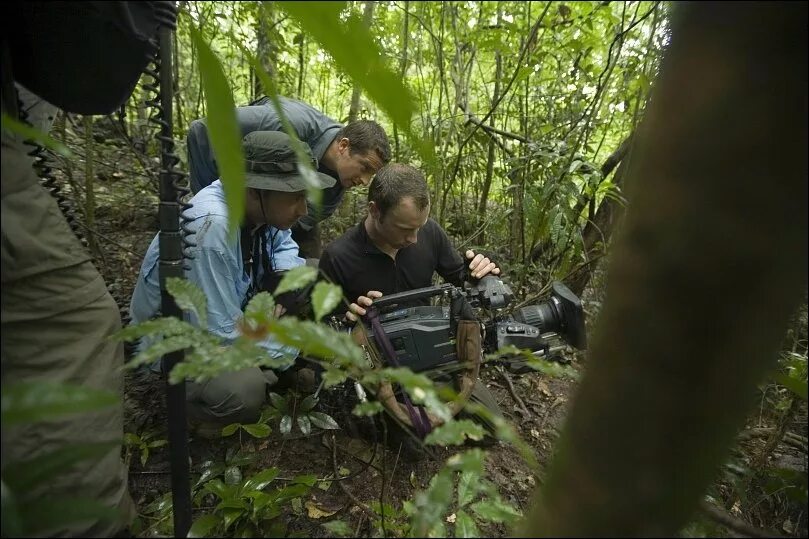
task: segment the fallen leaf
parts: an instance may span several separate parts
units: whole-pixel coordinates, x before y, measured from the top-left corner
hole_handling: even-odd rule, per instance
[[[449,523],[455,523],[457,518],[455,513],[451,514],[452,515],[447,516],[446,521]]]
[[[303,505],[306,507],[309,518],[318,519],[331,516],[335,514],[339,509],[330,510],[330,509],[318,505],[312,501],[308,501]]]

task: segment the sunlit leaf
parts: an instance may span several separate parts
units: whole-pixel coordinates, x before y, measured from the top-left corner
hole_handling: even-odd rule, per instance
[[[278,468],[273,467],[261,471],[247,480],[244,485],[243,489],[244,491],[255,490],[262,490],[274,480],[278,476],[279,472]]]
[[[312,303],[316,322],[324,316],[332,312],[339,303],[342,297],[342,289],[337,285],[321,281],[316,284],[312,293]]]
[[[425,444],[444,445],[461,445],[465,442],[467,438],[473,440],[481,440],[484,435],[484,430],[482,426],[470,420],[467,419],[463,420],[456,420],[448,422],[434,429],[425,439]]]
[[[377,401],[369,401],[357,404],[352,411],[353,414],[359,416],[369,416],[374,415],[384,410],[383,406]]]
[[[318,412],[313,412],[309,414],[310,421],[318,428],[326,430],[330,430],[339,429],[338,423],[330,416],[324,413]]]
[[[270,435],[271,429],[269,425],[263,424],[246,424],[241,426],[247,433],[256,438],[264,438]]]
[[[458,510],[456,514],[455,529],[455,537],[468,538],[480,537],[480,533],[472,517],[462,510]]]
[[[202,84],[205,95],[208,114],[207,119],[207,130],[224,189],[228,211],[228,220],[229,230],[234,231],[240,226],[244,215],[245,193],[245,163],[241,132],[237,121],[234,101],[231,89],[219,60],[212,51],[207,41],[194,25],[188,25],[190,35],[196,49]]]
[[[274,295],[277,296],[285,292],[300,289],[306,286],[317,279],[317,269],[309,266],[299,266],[284,273],[283,277],[274,292]]]
[[[303,354],[325,359],[335,358],[344,360],[353,365],[362,365],[364,360],[362,350],[353,342],[348,334],[335,331],[331,328],[324,325],[289,317],[284,317],[272,323],[269,331],[282,343],[300,349]]]
[[[286,415],[280,420],[279,431],[282,434],[287,434],[291,432],[292,424],[292,416]]]
[[[26,141],[31,140],[36,142],[40,145],[58,154],[69,158],[74,156],[67,146],[49,136],[48,134],[15,119],[4,112],[2,114],[2,129],[6,130],[15,135],[19,135],[20,140]]]
[[[470,507],[473,512],[479,517],[484,520],[492,522],[505,523],[513,523],[523,515],[515,508],[499,499],[490,499],[474,503]]]
[[[245,317],[256,321],[263,324],[272,319],[275,307],[275,301],[272,295],[267,292],[259,292],[250,300],[245,308]]]
[[[297,418],[297,422],[299,427],[301,431],[304,435],[309,435],[311,432],[311,421],[307,415],[299,415]]]
[[[175,300],[179,308],[183,310],[192,312],[197,318],[199,327],[203,328],[207,328],[207,299],[201,289],[189,280],[172,277],[166,278],[166,288]]]
[[[458,503],[461,508],[471,502],[475,497],[479,490],[480,475],[475,472],[463,472],[460,477],[457,489],[458,493]]]

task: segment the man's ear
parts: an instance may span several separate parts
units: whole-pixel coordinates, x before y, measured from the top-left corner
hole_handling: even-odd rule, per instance
[[[376,221],[381,221],[381,214],[379,206],[373,201],[369,201],[368,206],[369,215]]]
[[[346,137],[342,137],[338,142],[338,150],[342,152],[342,151],[346,151],[350,149],[350,139]]]

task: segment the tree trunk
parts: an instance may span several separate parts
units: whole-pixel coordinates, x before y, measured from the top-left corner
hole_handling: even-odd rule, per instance
[[[669,536],[678,532],[696,510],[748,414],[757,386],[774,364],[790,317],[806,292],[807,258],[807,113],[807,3],[773,3],[694,3],[678,5],[671,40],[651,102],[635,141],[625,184],[631,204],[612,254],[604,305],[594,334],[586,372],[575,397],[546,478],[527,520],[527,536]],[[766,74],[766,84],[751,84],[750,73]]]
[[[85,197],[84,212],[85,222],[89,232],[86,236],[88,241],[88,245],[91,251],[95,256],[99,256],[98,246],[95,240],[95,210],[94,187],[94,150],[93,127],[93,116],[89,115],[83,117],[84,122],[85,148]]]
[[[353,89],[348,119],[348,123],[355,121],[358,116],[360,107],[361,85],[355,81]],[[373,1],[366,1],[365,4],[363,16],[363,24],[366,29],[370,29],[372,24],[374,3]]]
[[[406,77],[408,58],[409,28],[409,0],[405,0],[404,5],[404,15],[402,41],[402,56],[400,64],[400,75],[403,82],[406,82]],[[398,161],[400,157],[399,135],[397,126],[394,122],[393,130],[394,142],[394,160]]]
[[[486,208],[493,177],[493,171],[495,156],[495,147],[494,134],[489,139],[488,143],[487,154],[486,175],[484,181],[477,210],[477,228],[483,227],[485,222]],[[496,72],[495,75],[495,84],[490,107],[494,108],[497,104],[500,91],[502,72],[502,60],[501,51],[498,49],[495,53]],[[497,3],[497,16],[496,23],[498,27],[502,24],[502,7],[500,2]],[[482,245],[485,245],[485,228],[482,228],[477,242]],[[489,121],[491,127],[495,129],[495,118],[492,114]]]
[[[271,78],[275,78],[276,74],[274,58],[277,53],[271,34],[275,17],[274,2],[261,2],[257,15],[256,26],[257,45],[256,50],[256,56],[262,67]],[[264,94],[263,87],[258,76],[253,72],[254,86],[252,91],[254,99]]]

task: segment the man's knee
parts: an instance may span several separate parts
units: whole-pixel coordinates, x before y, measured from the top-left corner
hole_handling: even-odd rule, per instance
[[[194,420],[227,424],[235,422],[248,423],[257,420],[260,414],[261,408],[266,399],[266,392],[267,380],[259,368],[251,368],[236,372],[223,374],[204,384],[192,384],[188,396],[189,416]]]

